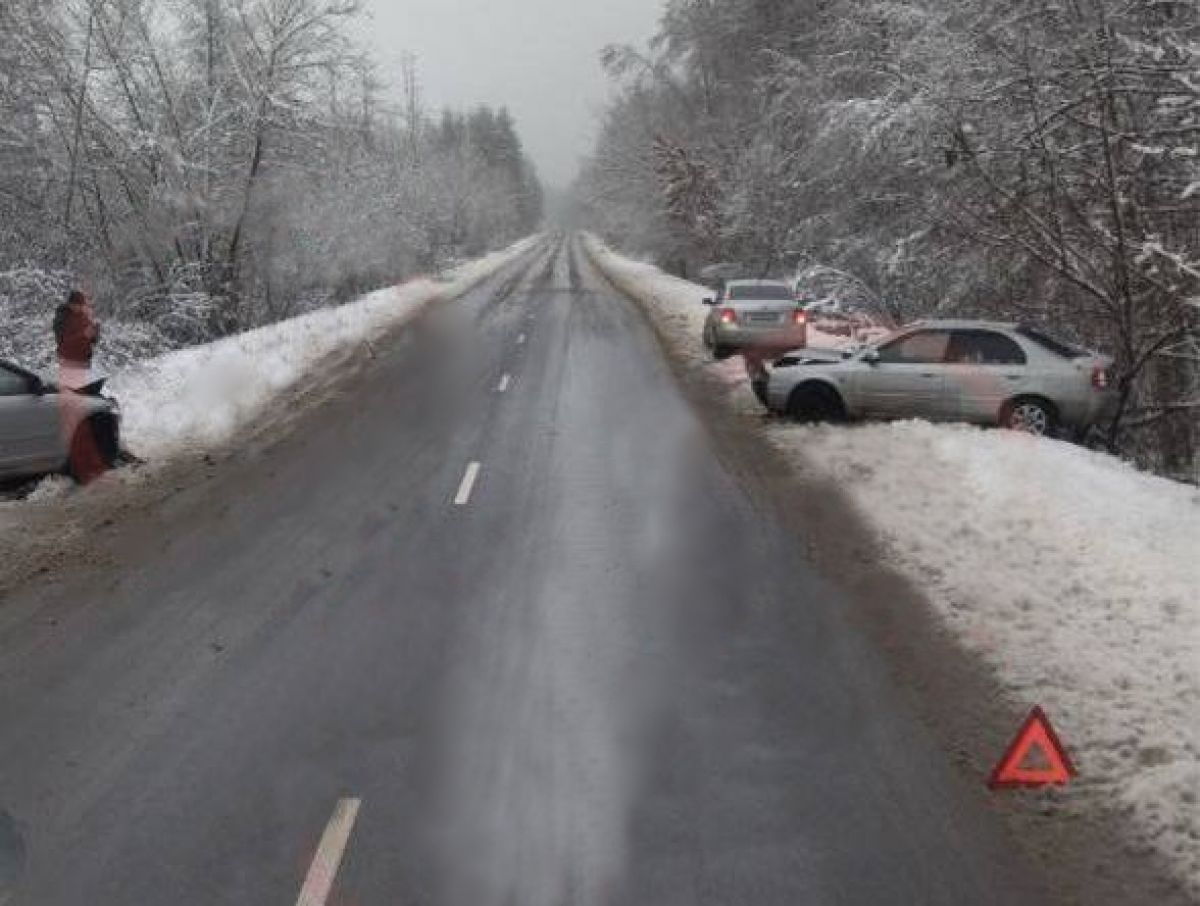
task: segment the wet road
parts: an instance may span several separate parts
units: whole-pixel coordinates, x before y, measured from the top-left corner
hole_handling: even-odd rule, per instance
[[[847,621],[847,603],[806,565],[800,547],[749,499],[721,465],[636,309],[594,274],[573,240],[554,239],[393,343],[284,440],[233,459],[211,480],[119,525],[107,561],[16,595],[0,607],[0,879],[20,905],[263,904],[328,903],[553,906],[560,904],[938,904],[1034,902],[992,817],[889,687],[883,664]]]

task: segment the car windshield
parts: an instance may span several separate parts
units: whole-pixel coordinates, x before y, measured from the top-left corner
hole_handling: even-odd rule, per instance
[[[783,284],[745,284],[730,286],[727,298],[734,301],[794,301],[795,297],[789,287]]]
[[[858,355],[863,355],[873,351],[877,351],[883,347],[905,335],[909,330],[905,328],[901,328],[879,337],[869,342],[855,344],[849,347],[851,352]]]

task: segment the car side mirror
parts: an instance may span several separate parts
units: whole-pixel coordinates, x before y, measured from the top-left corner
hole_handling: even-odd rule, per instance
[[[706,306],[711,306],[715,304],[715,298],[707,297],[703,299],[703,304]]]
[[[46,394],[47,390],[46,384],[38,376],[29,376],[27,383],[27,389],[30,394],[36,396],[42,396]]]
[[[873,366],[879,364],[881,357],[879,351],[873,349],[865,352],[862,356],[862,360],[868,364]]]

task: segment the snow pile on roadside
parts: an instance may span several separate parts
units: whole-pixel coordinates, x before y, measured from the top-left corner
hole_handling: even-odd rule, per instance
[[[1200,894],[1200,491],[1143,473],[1113,458],[1064,443],[969,427],[906,422],[856,427],[772,425],[766,436],[805,473],[836,479],[845,488],[879,536],[890,562],[925,589],[936,613],[961,644],[993,668],[1014,704],[1045,706],[1081,768],[1067,807],[1093,801],[1125,813],[1141,846],[1165,855],[1193,895]],[[699,366],[706,361],[700,341],[704,289],[616,255],[592,239],[588,251],[612,281],[642,302],[676,353]],[[741,409],[747,394],[735,394],[729,400]],[[708,365],[722,375],[729,367]]]
[[[995,669],[1013,702],[1044,705],[1075,755],[1081,773],[1076,789],[1107,804],[1115,802],[1131,817],[1142,841],[1171,859],[1200,893],[1200,675],[1200,491],[1139,472],[1116,459],[1064,443],[975,428],[906,422],[848,428],[777,425],[768,434],[801,467],[839,480],[880,535],[890,560],[924,587],[941,618],[963,644]]]
[[[432,301],[458,296],[530,248],[531,238],[508,249],[458,267],[443,283],[426,278],[373,293],[344,306],[321,310],[201,346],[184,349],[142,362],[114,375],[108,386],[122,404],[124,442],[134,453],[146,458],[162,458],[185,448],[220,443],[260,414],[270,402],[335,352],[371,342],[386,331],[410,319]]]

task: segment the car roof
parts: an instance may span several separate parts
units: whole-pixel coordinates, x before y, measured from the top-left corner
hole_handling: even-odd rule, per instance
[[[903,326],[902,331],[917,328],[954,329],[985,329],[1011,331],[1016,330],[1019,325],[1013,322],[1006,322],[968,319],[938,319],[936,320],[920,320]]]

